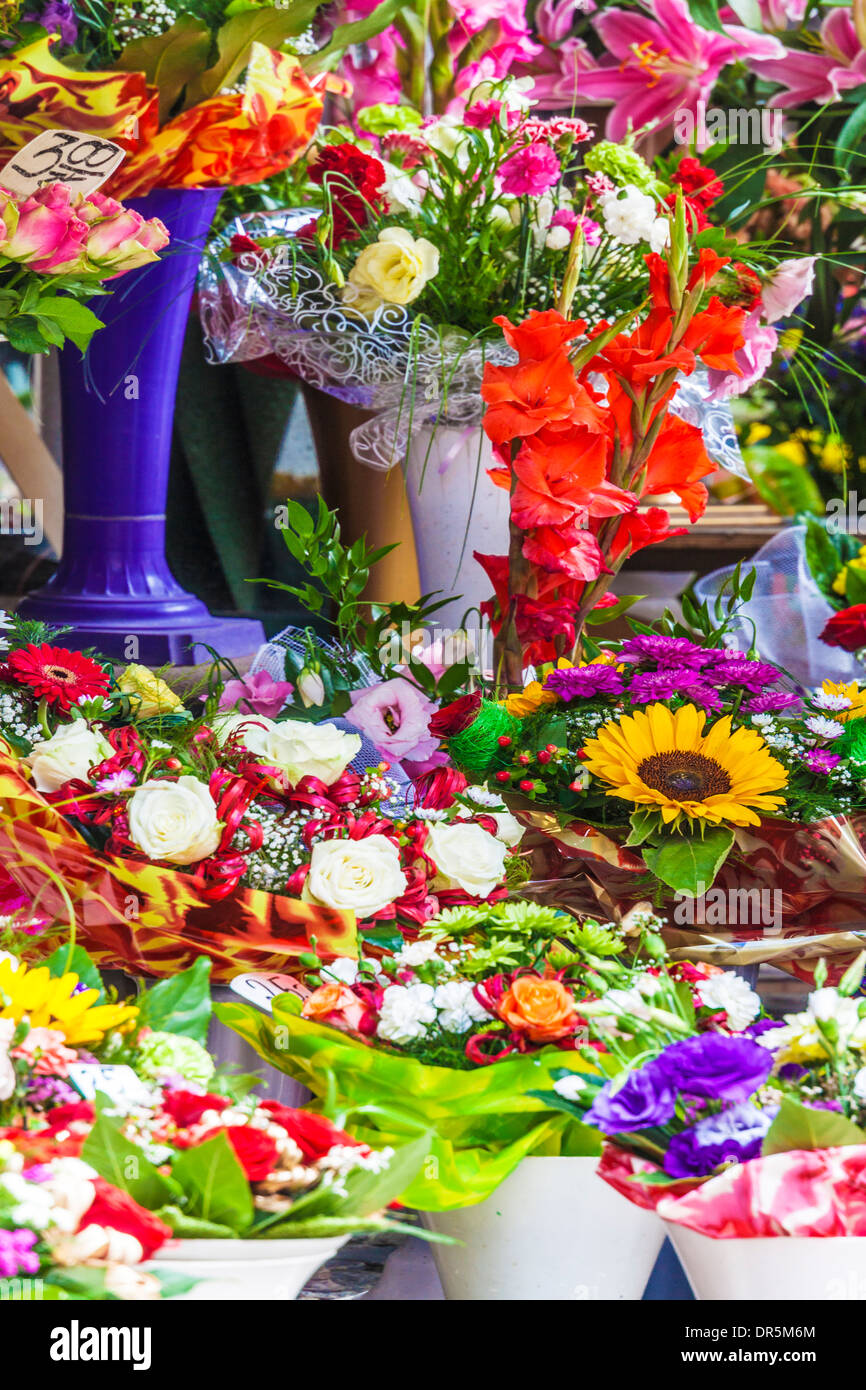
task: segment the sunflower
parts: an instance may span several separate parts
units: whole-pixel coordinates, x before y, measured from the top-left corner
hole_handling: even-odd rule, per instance
[[[744,727],[732,732],[730,715],[719,720],[704,734],[705,712],[690,703],[674,712],[659,702],[605,725],[584,745],[586,770],[610,785],[607,795],[658,808],[665,823],[675,823],[683,816],[716,824],[725,821],[737,825],[760,824],[756,811],[774,813],[783,803],[784,798],[766,795],[786,785],[788,773],[772,755],[758,732]]]
[[[12,652],[8,659],[8,666],[15,680],[31,688],[36,698],[42,698],[64,710],[68,710],[82,698],[108,694],[110,677],[98,663],[80,653],[44,644],[38,647],[32,644]]]
[[[8,956],[0,961],[0,1019],[13,1019],[16,1023],[27,1017],[31,1027],[46,1027],[63,1033],[68,1044],[76,1045],[99,1043],[108,1030],[128,1028],[139,1015],[137,1006],[114,1004],[95,1005],[100,993],[94,988],[82,988],[77,973],[52,976],[47,967],[29,967]]]

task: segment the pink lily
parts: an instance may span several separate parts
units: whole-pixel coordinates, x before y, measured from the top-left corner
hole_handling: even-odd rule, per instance
[[[824,52],[786,50],[782,60],[752,58],[749,65],[760,77],[778,84],[786,90],[774,94],[768,105],[775,107],[797,106],[809,102],[823,103],[838,100],[843,92],[866,83],[866,51],[858,36],[850,11],[840,7],[832,9],[822,23],[819,30]]]

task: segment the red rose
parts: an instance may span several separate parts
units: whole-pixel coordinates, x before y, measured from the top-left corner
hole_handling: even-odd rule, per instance
[[[833,615],[828,621],[820,635],[820,639],[828,645],[841,648],[851,653],[866,646],[866,604],[856,604]]]
[[[185,1128],[199,1123],[203,1114],[209,1110],[222,1111],[230,1105],[229,1099],[218,1095],[210,1094],[200,1095],[184,1090],[174,1090],[163,1094],[163,1110],[169,1114],[180,1128]]]
[[[239,1125],[212,1129],[202,1136],[200,1142],[204,1142],[220,1133],[225,1134],[231,1144],[247,1178],[251,1182],[259,1181],[267,1177],[278,1165],[279,1156],[277,1146],[273,1139],[262,1131],[250,1125]]]
[[[480,708],[482,696],[479,690],[460,697],[444,707],[431,717],[428,726],[430,734],[437,738],[443,739],[451,737],[465,730],[474,722]]]
[[[140,1205],[128,1194],[99,1177],[91,1179],[97,1192],[93,1202],[79,1222],[79,1230],[95,1225],[133,1236],[142,1246],[144,1259],[148,1259],[174,1234],[168,1226]]]
[[[242,256],[251,255],[263,265],[267,264],[269,257],[267,252],[261,245],[245,234],[233,234],[230,240],[230,250],[232,254],[233,262],[236,266]]]
[[[95,1120],[95,1110],[93,1102],[83,1101],[62,1104],[49,1111],[47,1115],[48,1127],[39,1132],[43,1134],[54,1134],[69,1127],[72,1122],[84,1122],[93,1124]]]
[[[325,1155],[334,1147],[357,1147],[368,1151],[366,1146],[333,1125],[327,1118],[310,1112],[287,1107],[275,1101],[264,1101],[261,1106],[268,1114],[273,1122],[281,1126],[296,1143],[308,1160],[315,1161]]]

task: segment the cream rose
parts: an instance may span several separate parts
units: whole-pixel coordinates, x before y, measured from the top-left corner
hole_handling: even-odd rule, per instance
[[[166,682],[143,665],[134,664],[127,667],[118,677],[118,688],[124,693],[130,696],[133,707],[133,718],[144,719],[173,712],[181,707],[182,702]]]
[[[411,303],[420,295],[428,281],[437,274],[439,267],[439,250],[425,238],[416,239],[405,229],[391,227],[380,232],[377,242],[365,247],[360,253],[349,274],[349,281],[357,287],[374,291],[385,302],[403,305]]]
[[[106,739],[94,731],[80,718],[59,727],[51,738],[38,742],[24,760],[32,769],[35,787],[42,792],[55,792],[71,779],[85,779],[90,768],[112,755],[112,750]]]
[[[257,714],[232,714],[213,721],[213,730],[221,746],[225,744],[232,735],[237,735],[241,745],[250,752],[258,756],[268,757],[268,743],[271,733],[275,726],[273,720]]]
[[[303,886],[302,897],[306,901],[334,909],[354,911],[360,919],[368,918],[387,907],[406,891],[408,884],[401,865],[397,846],[384,835],[374,834],[363,839],[320,841],[314,845],[308,874]]]
[[[217,819],[216,808],[207,786],[194,777],[186,775],[175,781],[153,779],[145,783],[134,792],[128,804],[130,838],[148,858],[178,864],[190,864],[206,858],[215,852],[220,842],[221,826]]]
[[[304,776],[312,776],[330,786],[337,780],[360,751],[362,744],[360,735],[344,732],[329,722],[318,724],[301,721],[287,720],[273,726],[267,742],[268,759],[284,771],[290,783],[295,786]]]
[[[500,884],[504,876],[506,845],[478,824],[457,821],[450,823],[434,823],[429,826],[424,848],[436,866],[438,872],[433,887],[458,887],[471,896],[485,898]]]
[[[490,812],[491,816],[496,823],[496,838],[503,842],[508,847],[516,846],[521,840],[525,832],[525,828],[512,813],[506,811],[502,812]]]

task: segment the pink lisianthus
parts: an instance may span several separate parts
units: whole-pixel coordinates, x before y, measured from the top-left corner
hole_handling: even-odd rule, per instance
[[[84,246],[89,228],[71,202],[69,188],[60,182],[46,185],[19,203],[16,227],[0,246],[0,256],[10,261],[27,265],[31,270],[41,273],[50,273],[84,268]]]
[[[823,51],[816,52],[786,49],[779,57],[754,55],[748,65],[759,77],[778,84],[785,89],[770,98],[770,107],[791,107],[810,102],[825,103],[838,100],[843,93],[866,83],[866,51],[857,34],[850,9],[836,7],[831,9],[821,24],[819,33]]]
[[[778,345],[778,334],[775,329],[760,322],[762,312],[760,308],[745,318],[742,330],[745,340],[744,346],[734,352],[734,359],[741,370],[741,375],[710,368],[708,374],[710,388],[709,399],[714,400],[725,399],[744,394],[752,385],[763,377],[771,362]]]
[[[515,151],[500,167],[501,189],[506,196],[539,196],[555,185],[561,174],[561,164],[555,153],[548,145],[541,142],[533,142]]]
[[[780,262],[762,290],[763,318],[770,324],[789,316],[811,293],[814,280],[816,257],[799,257]]]
[[[54,1076],[62,1079],[67,1077],[70,1065],[77,1061],[78,1055],[76,1050],[65,1045],[65,1035],[62,1031],[41,1027],[31,1028],[21,1043],[11,1050],[10,1054],[13,1058],[26,1061],[33,1074],[40,1076]]]
[[[428,733],[429,720],[437,705],[406,680],[399,677],[351,693],[352,708],[345,713],[345,719],[377,746],[383,753],[397,761],[405,759],[420,762],[430,758],[438,749],[439,741]]]
[[[226,681],[219,703],[219,711],[238,709],[242,713],[254,713],[273,719],[282,709],[294,690],[290,682],[275,682],[267,671],[259,671],[238,679]]]

